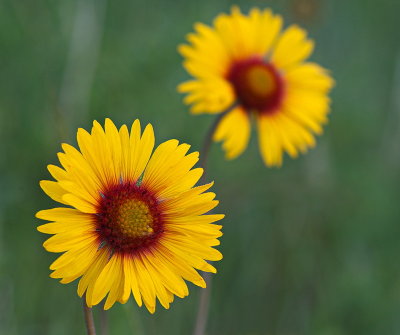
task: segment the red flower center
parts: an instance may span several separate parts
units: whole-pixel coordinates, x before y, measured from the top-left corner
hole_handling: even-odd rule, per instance
[[[274,113],[280,106],[284,92],[284,84],[281,76],[272,64],[268,63],[258,58],[252,58],[234,63],[229,72],[227,78],[233,86],[236,94],[241,105],[248,110],[254,110],[261,113]]]
[[[97,209],[96,224],[99,235],[100,242],[110,246],[115,252],[129,253],[133,253],[142,248],[147,248],[157,240],[163,231],[163,221],[162,214],[159,208],[157,199],[147,190],[140,186],[130,183],[121,183],[109,188],[103,193]]]

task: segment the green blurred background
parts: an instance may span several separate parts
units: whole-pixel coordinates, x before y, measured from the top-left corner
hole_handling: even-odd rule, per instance
[[[337,83],[332,95],[333,102],[329,125],[314,150],[296,160],[286,158],[282,169],[268,169],[262,164],[254,134],[249,148],[239,159],[229,162],[225,161],[219,145],[213,145],[207,178],[216,180],[215,190],[221,202],[219,212],[226,213],[221,249],[225,257],[217,266],[220,272],[214,277],[208,334],[284,335],[305,334],[331,335],[348,334],[400,334],[400,211],[399,207],[400,163],[400,58],[398,17],[400,2],[396,0],[341,0],[201,1],[160,1],[52,0],[20,1],[0,0],[0,186],[0,334],[85,334],[80,301],[76,293],[76,284],[62,285],[50,278],[48,266],[57,256],[44,251],[41,245],[46,237],[36,231],[35,211],[56,205],[39,190],[38,180],[49,178],[45,165],[56,162],[61,140],[76,144],[74,135],[78,126],[90,129],[92,120],[110,117],[119,125],[139,118],[154,125],[157,143],[173,137],[191,144],[194,150],[200,149],[203,136],[213,120],[212,116],[189,116],[175,85],[188,78],[176,49],[196,21],[210,23],[217,14],[238,3],[245,12],[253,6],[270,7],[284,16],[286,25],[295,22],[308,29],[317,46],[312,59],[330,69]],[[125,305],[116,304],[109,313],[111,334],[191,334],[200,289],[190,285],[191,294],[183,300],[177,298],[168,312],[158,305],[155,316],[137,307],[132,299]]]

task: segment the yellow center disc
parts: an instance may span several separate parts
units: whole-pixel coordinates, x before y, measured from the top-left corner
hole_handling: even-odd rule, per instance
[[[261,97],[266,97],[272,94],[276,91],[277,85],[276,80],[271,72],[266,67],[256,65],[251,67],[247,70],[246,77],[248,88],[252,91],[253,95]]]
[[[120,205],[118,209],[117,222],[121,232],[126,236],[137,238],[140,237],[144,237],[152,234],[154,230],[152,226],[153,222],[153,218],[151,214],[150,210],[147,204],[143,201],[136,199],[129,199]]]

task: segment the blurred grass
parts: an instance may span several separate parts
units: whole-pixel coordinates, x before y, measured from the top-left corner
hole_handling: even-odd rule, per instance
[[[211,152],[208,176],[216,181],[215,190],[221,202],[219,211],[227,214],[221,248],[225,258],[218,266],[219,273],[215,276],[210,316],[209,334],[322,334],[395,334],[400,332],[400,266],[398,260],[400,249],[399,200],[400,164],[398,149],[399,107],[396,103],[400,79],[395,69],[399,67],[398,1],[348,1],[276,0],[272,1],[238,1],[245,11],[252,6],[270,7],[284,15],[286,24],[296,22],[308,29],[317,46],[313,59],[331,70],[338,84],[332,94],[333,106],[330,123],[315,149],[296,160],[286,159],[282,170],[269,170],[262,165],[254,135],[250,147],[243,156],[233,162],[225,162],[219,145],[214,145]],[[233,1],[123,1],[107,3],[100,47],[91,90],[88,110],[79,114],[60,109],[59,96],[69,52],[69,44],[78,1],[42,0],[31,2],[1,0],[0,5],[0,144],[1,148],[0,239],[0,334],[76,334],[84,332],[80,301],[76,294],[76,284],[62,285],[48,277],[48,266],[57,256],[46,253],[41,246],[45,238],[36,231],[35,211],[56,205],[39,190],[38,181],[49,177],[45,165],[55,163],[61,140],[75,143],[74,134],[77,127],[90,128],[92,120],[110,117],[119,124],[132,122],[135,117],[154,125],[157,143],[173,137],[193,145],[193,150],[198,150],[212,116],[189,116],[175,89],[176,85],[187,78],[176,50],[196,21],[210,23],[217,13],[228,10]],[[117,305],[110,312],[111,334],[189,334],[192,328],[199,290],[191,285],[189,298],[176,300],[169,311],[159,308],[153,317],[130,301],[127,305]]]

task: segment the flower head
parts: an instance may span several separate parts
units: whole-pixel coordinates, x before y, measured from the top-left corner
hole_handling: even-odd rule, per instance
[[[325,69],[314,63],[305,61],[313,51],[314,43],[307,38],[305,31],[294,24],[281,32],[282,18],[268,10],[252,9],[248,15],[243,15],[237,7],[233,7],[230,15],[222,14],[216,18],[212,27],[199,23],[195,24],[195,33],[188,34],[189,45],[180,45],[179,50],[185,59],[184,66],[194,79],[181,84],[178,88],[179,92],[188,93],[183,102],[191,105],[191,112],[195,114],[206,113],[216,114],[227,110],[214,134],[214,141],[223,141],[223,148],[228,159],[236,158],[247,148],[251,128],[250,123],[252,117],[256,120],[260,150],[266,166],[281,166],[284,151],[293,157],[315,145],[314,134],[322,134],[322,124],[327,122],[330,101],[327,94],[333,85],[333,81]]]
[[[37,217],[51,222],[37,227],[40,232],[54,235],[44,242],[45,250],[64,253],[51,265],[51,277],[61,279],[61,283],[69,283],[80,277],[78,288],[79,297],[86,293],[86,302],[89,307],[97,304],[107,296],[104,308],[108,309],[117,301],[125,304],[132,293],[139,307],[143,302],[151,313],[155,312],[156,298],[167,309],[175,296],[182,297],[189,295],[185,279],[204,288],[205,282],[195,269],[215,273],[216,269],[205,260],[216,261],[222,258],[221,253],[212,247],[219,244],[221,226],[212,223],[223,218],[223,215],[214,214],[204,215],[218,204],[213,193],[207,191],[213,183],[195,187],[204,170],[200,168],[192,169],[200,157],[197,152],[187,154],[190,146],[174,140],[165,141],[154,150],[154,136],[152,127],[148,124],[142,135],[138,119],[133,123],[130,133],[125,125],[118,130],[110,119],[105,121],[105,129],[95,120],[91,133],[79,128],[77,136],[80,151],[67,144],[62,145],[64,152],[58,154],[62,168],[50,164],[47,168],[56,181],[41,181],[40,186],[52,199],[67,206],[39,211]]]

